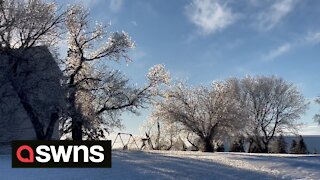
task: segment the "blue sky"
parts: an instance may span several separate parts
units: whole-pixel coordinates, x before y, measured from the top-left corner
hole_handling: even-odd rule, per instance
[[[320,1],[308,0],[245,0],[241,1],[235,0],[176,0],[172,1],[166,0],[79,0],[75,1],[67,0],[57,0],[58,5],[79,2],[90,9],[92,20],[107,23],[111,22],[111,31],[127,31],[135,42],[137,47],[130,52],[133,62],[128,65],[122,63],[115,66],[127,75],[132,81],[142,85],[145,81],[145,75],[150,67],[156,64],[164,64],[174,79],[183,79],[194,85],[209,85],[212,81],[224,79],[232,76],[241,77],[248,75],[276,75],[296,84],[308,100],[313,101],[315,97],[320,96],[320,58]],[[311,103],[310,108],[300,121],[305,124],[302,129],[301,134],[320,134],[320,127],[314,123],[312,117],[320,110],[320,106]],[[148,117],[150,110],[141,110],[141,117],[128,114],[124,115],[125,131],[140,134],[139,128]]]

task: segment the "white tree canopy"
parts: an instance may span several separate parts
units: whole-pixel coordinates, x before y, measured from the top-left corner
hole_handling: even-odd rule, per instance
[[[172,86],[172,88],[167,91],[164,99],[155,103],[155,111],[153,116],[169,121],[178,123],[186,128],[190,132],[192,132],[199,136],[204,145],[203,150],[206,151],[213,151],[212,140],[217,136],[223,134],[231,134],[236,130],[241,129],[245,124],[246,113],[241,109],[241,105],[238,100],[234,96],[234,89],[233,84],[226,82],[216,82],[210,87],[206,87],[202,86],[194,88],[190,88],[183,83],[178,83]]]
[[[66,21],[66,25],[68,32],[68,56],[64,63],[65,67],[64,71],[66,78],[65,85],[67,89],[68,114],[62,124],[64,132],[72,131],[72,139],[82,140],[82,131],[91,139],[103,138],[103,132],[109,132],[115,127],[121,127],[121,122],[119,118],[122,112],[127,111],[136,113],[138,108],[143,108],[146,103],[150,103],[152,97],[156,96],[160,85],[169,81],[169,75],[163,65],[156,65],[150,69],[147,75],[147,83],[142,87],[137,87],[130,84],[128,79],[118,71],[111,68],[107,65],[111,61],[119,62],[122,58],[127,61],[131,61],[128,55],[128,51],[134,47],[134,44],[127,32],[107,32],[107,27],[100,24],[96,24],[95,28],[91,28],[89,18],[89,12],[81,6],[76,5],[71,7],[67,12]]]
[[[251,77],[249,76],[241,80],[241,85],[243,98],[246,103],[246,107],[249,111],[250,115],[250,121],[251,125],[247,128],[249,136],[252,136],[252,139],[261,151],[268,151],[268,145],[275,135],[279,135],[289,130],[296,130],[296,122],[306,110],[307,106],[305,99],[298,89],[292,84],[274,76],[269,77],[261,76]]]

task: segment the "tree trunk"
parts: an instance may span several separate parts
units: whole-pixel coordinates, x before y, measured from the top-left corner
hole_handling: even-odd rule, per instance
[[[71,124],[72,134],[72,140],[76,140],[81,141],[82,139],[82,128],[83,122],[82,115],[79,109],[76,108],[76,94],[75,89],[71,89],[70,94],[70,95],[67,100],[70,106],[70,107],[69,111],[71,112],[72,126]]]
[[[248,153],[252,153],[252,148],[253,142],[254,142],[252,138],[249,139],[249,144]]]
[[[44,132],[43,129],[43,125],[38,117],[34,111],[33,107],[31,106],[27,100],[27,98],[25,94],[21,92],[18,92],[18,96],[23,107],[27,114],[30,119],[36,134],[38,140],[44,140],[45,138]]]
[[[212,142],[212,139],[210,138],[206,138],[201,141],[203,141],[202,144],[201,150],[204,152],[213,152],[214,150],[214,146]]]
[[[57,109],[56,111],[51,113],[50,120],[49,124],[46,131],[45,139],[47,140],[51,140],[52,138],[53,133],[54,129],[54,127],[56,123],[59,119],[59,110]]]
[[[264,143],[264,147],[261,149],[262,153],[269,153],[269,146],[268,148],[269,144],[268,142],[264,142],[263,145]]]
[[[270,142],[266,142],[262,139],[258,137],[255,137],[252,142],[252,145],[250,145],[249,152],[250,153],[268,153],[269,151],[269,147],[268,149],[269,143]]]
[[[31,104],[29,102],[26,94],[22,91],[18,91],[14,85],[14,84],[12,81],[13,86],[16,91],[22,105],[27,114],[30,119],[34,129],[36,136],[38,140],[51,140],[53,135],[54,127],[59,118],[59,112],[58,108],[55,112],[52,112],[50,116],[50,120],[47,128],[45,132],[45,128],[38,116],[37,116],[35,111]]]
[[[199,151],[199,147],[196,145],[194,145],[196,144],[192,142],[189,138],[189,133],[187,136],[187,140],[195,149],[195,151]]]
[[[59,118],[59,109],[54,110],[56,111],[51,112],[50,117],[49,123],[47,128],[45,128],[43,123],[41,122],[45,121],[39,117],[33,105],[31,104],[27,95],[22,89],[20,83],[15,80],[19,75],[17,72],[19,60],[20,59],[14,58],[10,54],[10,59],[12,62],[10,70],[8,73],[8,77],[7,77],[11,84],[13,89],[16,93],[22,106],[23,107],[33,126],[37,139],[38,140],[51,140],[55,126],[55,125]]]
[[[157,124],[157,128],[158,132],[157,139],[157,150],[161,150],[160,143],[160,134],[161,136],[160,127],[160,123],[158,119]]]
[[[75,140],[80,140],[81,142],[82,138],[82,121],[78,119],[80,118],[72,118],[72,139]]]

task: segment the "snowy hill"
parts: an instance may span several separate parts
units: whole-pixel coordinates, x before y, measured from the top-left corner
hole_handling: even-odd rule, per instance
[[[75,179],[79,180],[84,179],[160,179],[320,179],[320,156],[312,155],[291,155],[263,154],[219,153],[213,153],[170,151],[151,151],[147,152],[139,151],[121,151],[117,150],[112,153],[113,160],[111,169],[98,168],[94,169],[80,169],[76,168],[62,169],[55,168],[51,169],[11,169],[11,156],[0,155],[0,175],[1,179],[24,179],[28,180],[39,179],[57,179],[61,180],[68,179]]]

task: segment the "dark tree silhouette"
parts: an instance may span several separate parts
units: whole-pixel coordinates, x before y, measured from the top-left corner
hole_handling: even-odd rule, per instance
[[[244,149],[244,140],[243,138],[239,138],[239,139],[234,141],[230,148],[230,152],[245,152]]]
[[[297,146],[297,150],[296,153],[301,154],[307,154],[308,152],[306,145],[302,136],[300,134],[299,139]]]
[[[296,140],[292,140],[291,147],[290,148],[290,152],[291,154],[295,154],[296,152],[297,147],[297,143]]]
[[[287,144],[282,134],[276,139],[274,150],[274,153],[287,153]]]

